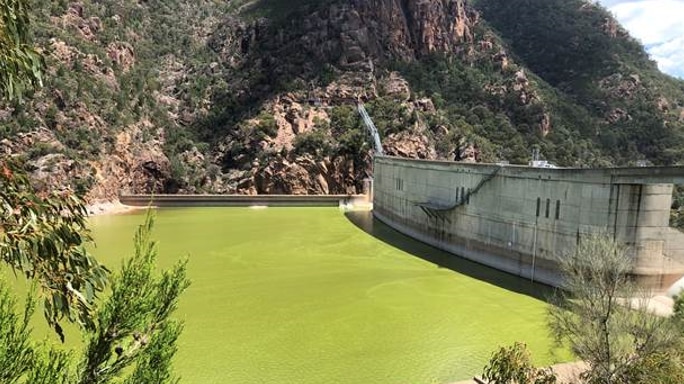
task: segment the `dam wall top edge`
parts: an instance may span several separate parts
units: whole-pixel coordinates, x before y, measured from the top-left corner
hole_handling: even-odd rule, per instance
[[[462,170],[474,173],[489,173],[501,167],[506,176],[537,178],[541,175],[555,180],[572,179],[584,179],[596,181],[601,180],[608,181],[613,184],[684,184],[684,166],[648,167],[624,167],[602,168],[549,168],[533,167],[524,165],[489,163],[470,163],[440,160],[415,159],[389,156],[376,156],[375,161],[380,164],[395,164],[400,163],[405,166],[416,168],[446,171]]]
[[[332,199],[366,197],[362,194],[341,194],[319,195],[297,195],[275,194],[246,195],[232,194],[133,194],[121,193],[118,197],[125,198],[142,198],[165,199],[169,198],[178,199],[202,199],[206,198],[245,199],[276,199],[280,198],[287,199]]]
[[[186,206],[246,206],[255,205],[278,206],[290,206],[294,207],[301,206],[338,206],[342,204],[351,204],[355,206],[365,206],[370,204],[369,197],[365,195],[254,195],[212,195],[208,194],[180,195],[160,194],[156,195],[146,194],[119,194],[119,200],[122,204],[132,206],[145,206],[151,204],[158,206],[175,206],[179,207]]]

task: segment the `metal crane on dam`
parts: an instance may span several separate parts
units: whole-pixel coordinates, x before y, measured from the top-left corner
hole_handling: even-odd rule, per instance
[[[374,143],[375,155],[382,155],[384,154],[380,138],[379,133],[376,127],[368,113],[363,103],[359,100],[357,103],[357,110],[362,118],[363,122],[371,137]]]
[[[379,133],[375,125],[367,111],[361,97],[357,94],[354,98],[343,99],[343,102],[346,101],[355,103],[357,111],[362,119],[363,123],[371,138],[374,149],[376,155],[384,155],[384,153]],[[311,88],[308,101],[310,105],[319,107],[323,106],[322,99],[315,94],[315,88],[313,82],[311,82]]]

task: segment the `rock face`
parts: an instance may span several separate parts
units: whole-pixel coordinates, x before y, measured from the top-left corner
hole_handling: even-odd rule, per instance
[[[244,121],[241,129],[237,130],[227,137],[214,153],[214,162],[224,164],[226,175],[225,191],[230,193],[251,194],[354,194],[360,192],[363,186],[363,179],[371,176],[370,165],[371,161],[370,152],[352,155],[333,150],[336,138],[345,133],[331,125],[331,115],[338,106],[347,107],[352,119],[358,119],[355,109],[355,95],[372,95],[374,91],[364,86],[355,75],[347,73],[338,81],[315,89],[316,103],[312,104],[310,95],[302,92],[291,92],[278,95],[264,103],[259,117]],[[300,140],[318,135],[321,139],[320,147],[308,147],[308,153],[302,153]],[[273,132],[256,138],[253,131],[261,129],[265,124],[272,124]],[[260,158],[254,158],[255,153],[266,154]],[[270,123],[263,119],[272,119]]]
[[[323,157],[288,153],[254,162],[247,152],[292,152],[298,138],[320,130],[320,125],[331,125],[331,110],[343,106],[355,108],[358,100],[372,103],[380,97],[389,100],[408,116],[417,113],[435,114],[436,109],[430,97],[413,100],[413,93],[407,81],[396,72],[376,73],[376,66],[380,63],[397,60],[412,61],[434,53],[467,55],[472,53],[474,38],[472,30],[479,21],[479,15],[461,0],[382,0],[362,1],[354,0],[334,3],[294,15],[291,22],[272,24],[261,19],[247,24],[233,17],[223,24],[209,40],[210,45],[234,71],[237,77],[256,71],[269,74],[277,82],[307,83],[306,76],[320,72],[317,63],[328,63],[336,80],[328,84],[312,86],[307,92],[286,92],[271,96],[273,90],[262,84],[252,84],[247,80],[236,80],[235,97],[248,104],[251,97],[268,94],[268,99],[260,101],[262,113],[273,117],[277,130],[276,134],[255,141],[253,135],[244,137],[239,130],[225,138],[214,157],[228,172],[228,191],[240,193],[353,193],[361,191],[363,178],[371,176],[370,151],[360,162],[358,155],[327,155]],[[391,155],[430,159],[439,158],[433,139],[426,134],[427,125],[423,122],[406,123],[407,118],[399,118],[382,137],[386,152]],[[246,127],[259,127],[258,120],[247,120]],[[335,139],[344,134],[332,128],[331,137]],[[441,135],[448,135],[448,130],[442,126]],[[249,172],[236,170],[241,168],[250,168]]]
[[[432,53],[458,53],[464,50],[463,43],[473,43],[472,27],[479,22],[479,14],[467,7],[464,0],[373,0],[367,1],[356,0],[334,3],[303,18],[299,27],[279,30],[271,44],[266,43],[269,49],[284,52],[296,52],[295,46],[303,53],[321,61],[332,63],[344,69],[368,69],[374,60],[393,59],[410,60]],[[233,25],[235,38],[227,40],[223,45],[235,49],[238,41],[240,49],[245,54],[251,47],[264,43],[257,40],[267,26],[256,24],[251,26]]]
[[[131,45],[126,43],[118,42],[113,42],[108,45],[107,50],[107,54],[110,60],[116,65],[125,73],[135,64],[135,58],[134,51]]]
[[[248,120],[224,138],[214,157],[228,175],[227,190],[242,193],[337,193],[360,192],[363,178],[371,175],[370,152],[366,152],[363,162],[356,156],[345,155],[307,156],[292,152],[301,138],[317,132],[330,136],[333,142],[346,133],[335,130],[332,114],[341,106],[355,107],[358,100],[395,110],[388,115],[376,114],[372,117],[383,120],[382,139],[386,154],[414,158],[480,160],[480,149],[471,141],[463,148],[464,134],[458,127],[426,120],[440,120],[438,109],[431,97],[417,97],[408,82],[399,72],[378,70],[386,63],[397,62],[412,63],[432,55],[448,55],[471,63],[496,64],[502,80],[483,85],[483,90],[497,98],[517,100],[517,113],[526,113],[529,123],[543,138],[553,131],[552,121],[545,105],[526,73],[509,58],[505,48],[490,34],[475,34],[481,26],[480,15],[462,0],[351,0],[304,8],[289,17],[289,21],[271,22],[262,19],[246,23],[233,17],[220,26],[208,42],[231,68],[235,76],[233,84],[235,97],[243,104],[259,103],[261,113],[273,117],[277,130],[272,136],[257,138],[243,132],[259,130],[259,119]],[[292,84],[301,91],[280,92],[262,81],[252,81],[255,73],[269,74],[271,83]],[[320,84],[321,64],[336,80],[324,85]],[[279,153],[255,159],[247,153]],[[328,133],[321,126],[332,126]]]
[[[465,162],[470,163],[474,163],[478,161],[479,152],[476,147],[472,143],[468,142],[463,138],[459,143],[456,154],[455,158],[452,160]]]
[[[59,15],[49,18],[52,26],[67,31],[73,38],[66,41],[54,36],[42,42],[44,56],[48,62],[46,78],[56,82],[63,81],[63,72],[74,72],[78,90],[74,92],[70,84],[58,87],[48,85],[26,104],[36,115],[35,126],[10,138],[0,141],[0,154],[24,157],[31,176],[37,187],[44,189],[69,187],[84,195],[89,202],[115,200],[120,192],[138,192],[161,193],[172,189],[170,162],[163,150],[164,132],[147,119],[143,118],[128,124],[119,130],[113,129],[113,120],[111,95],[121,91],[120,79],[136,65],[135,50],[130,43],[111,41],[105,46],[101,41],[105,25],[98,16],[91,15],[93,8],[86,2],[75,2],[67,5]],[[0,126],[14,118],[26,118],[27,113],[0,106]],[[87,86],[97,90],[100,101],[84,101],[90,94],[83,90]],[[125,94],[121,102],[136,102],[135,98]]]
[[[133,125],[117,136],[113,148],[106,158],[92,163],[94,174],[94,184],[89,195],[92,200],[108,200],[115,199],[119,193],[166,193],[170,187],[170,162],[161,149],[161,143],[159,139],[144,140],[142,132],[151,127],[143,125]]]
[[[360,19],[367,27],[368,33],[358,37],[355,42],[362,47],[367,40],[370,46],[383,47],[390,47],[389,53],[397,57],[409,59],[417,55],[423,55],[436,52],[453,52],[458,50],[462,43],[474,41],[471,31],[472,24],[476,24],[479,18],[476,12],[466,8],[465,0],[411,0],[407,1],[395,0],[383,0],[379,1],[361,1],[353,2],[354,10],[351,15],[358,13]],[[384,49],[372,51],[376,57],[380,57]],[[377,40],[373,42],[375,35]]]
[[[254,188],[252,192],[259,194],[293,194],[297,195],[314,194],[354,194],[358,192],[356,186],[356,179],[363,180],[363,175],[358,174],[353,161],[340,157],[333,159],[327,158],[317,161],[308,155],[296,159],[296,162],[291,162],[285,159],[270,163],[266,167],[258,169],[254,176]]]
[[[38,189],[49,189],[68,187],[80,193],[87,193],[86,198],[91,202],[115,200],[120,192],[134,192],[163,193],[169,190],[170,170],[169,160],[162,151],[159,140],[143,141],[140,126],[133,126],[118,135],[114,147],[106,157],[91,160],[84,164],[73,160],[63,153],[66,147],[55,137],[54,133],[44,128],[24,134],[14,141],[4,140],[0,141],[0,153],[7,155],[28,154],[29,158],[26,165],[31,172],[31,177]]]
[[[434,54],[453,55],[473,62],[478,59],[500,63],[502,68],[511,65],[504,48],[490,35],[476,35],[481,16],[462,0],[350,0],[301,7],[288,20],[244,19],[235,14],[210,19],[192,32],[197,41],[207,45],[215,55],[203,70],[176,51],[154,59],[156,78],[141,78],[143,59],[137,56],[149,48],[136,43],[145,38],[137,32],[108,30],[125,27],[125,14],[94,17],[92,3],[86,0],[68,5],[61,15],[51,17],[52,23],[70,31],[92,46],[88,49],[58,37],[48,40],[46,50],[56,65],[81,71],[106,88],[119,110],[129,108],[138,116],[115,129],[110,126],[114,112],[112,107],[99,110],[97,105],[73,99],[68,90],[50,89],[51,102],[38,107],[44,115],[53,104],[53,118],[40,120],[41,129],[59,133],[41,146],[52,149],[31,159],[37,179],[47,187],[73,179],[92,201],[114,199],[119,192],[146,193],[345,194],[362,192],[363,179],[372,176],[372,150],[355,108],[358,101],[366,102],[382,129],[383,144],[387,154],[425,159],[458,158],[462,132],[448,123],[435,124],[427,120],[438,119],[439,112],[432,98],[416,94],[407,80],[397,71],[382,69],[385,64],[395,62],[415,62]],[[255,108],[227,115],[241,115],[220,128],[224,133],[208,138],[205,148],[188,141],[169,154],[169,131],[193,130],[226,100]],[[523,108],[539,100],[524,74],[516,76],[513,72],[506,74],[506,82],[490,86],[503,97],[514,93]],[[86,158],[75,162],[65,153],[71,144],[65,133],[78,128],[95,137]],[[200,84],[218,83],[229,95],[214,94],[193,82],[194,75],[206,80]],[[135,112],[154,101],[166,119],[161,119],[151,112]],[[539,118],[540,130],[551,131],[550,122]],[[16,153],[28,149],[32,144],[7,149]],[[128,39],[103,38],[103,32]],[[132,85],[143,94],[131,96]],[[470,143],[471,154],[478,152],[477,145]],[[321,73],[327,73],[330,79],[323,81]],[[446,141],[439,150],[437,141]],[[470,161],[476,156],[464,155]]]
[[[0,141],[0,154],[11,156],[18,153],[33,153],[27,164],[28,169],[31,170],[32,177],[38,188],[43,189],[53,188],[59,185],[63,185],[63,180],[77,180],[82,177],[77,168],[75,162],[59,152],[65,149],[63,144],[59,142],[53,133],[46,129],[39,129],[35,131],[19,135],[17,140],[11,141],[7,139]],[[42,150],[36,152],[35,148],[42,148]]]
[[[391,135],[387,137],[384,144],[385,150],[387,155],[411,158],[424,159],[433,159],[437,158],[435,151],[428,138],[423,135],[418,135],[408,132],[399,132],[401,133]]]

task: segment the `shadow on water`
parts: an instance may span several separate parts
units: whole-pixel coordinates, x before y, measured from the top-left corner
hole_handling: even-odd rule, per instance
[[[351,211],[344,214],[356,226],[377,239],[422,259],[461,274],[495,285],[504,289],[526,295],[541,300],[549,302],[554,294],[554,288],[544,284],[534,282],[463,258],[439,249],[410,237],[401,233],[375,218],[370,211]]]

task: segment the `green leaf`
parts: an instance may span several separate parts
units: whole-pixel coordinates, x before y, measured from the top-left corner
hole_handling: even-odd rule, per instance
[[[85,296],[87,301],[90,302],[94,299],[95,296],[94,291],[93,285],[88,281],[86,281],[85,284],[85,290],[86,294]]]

